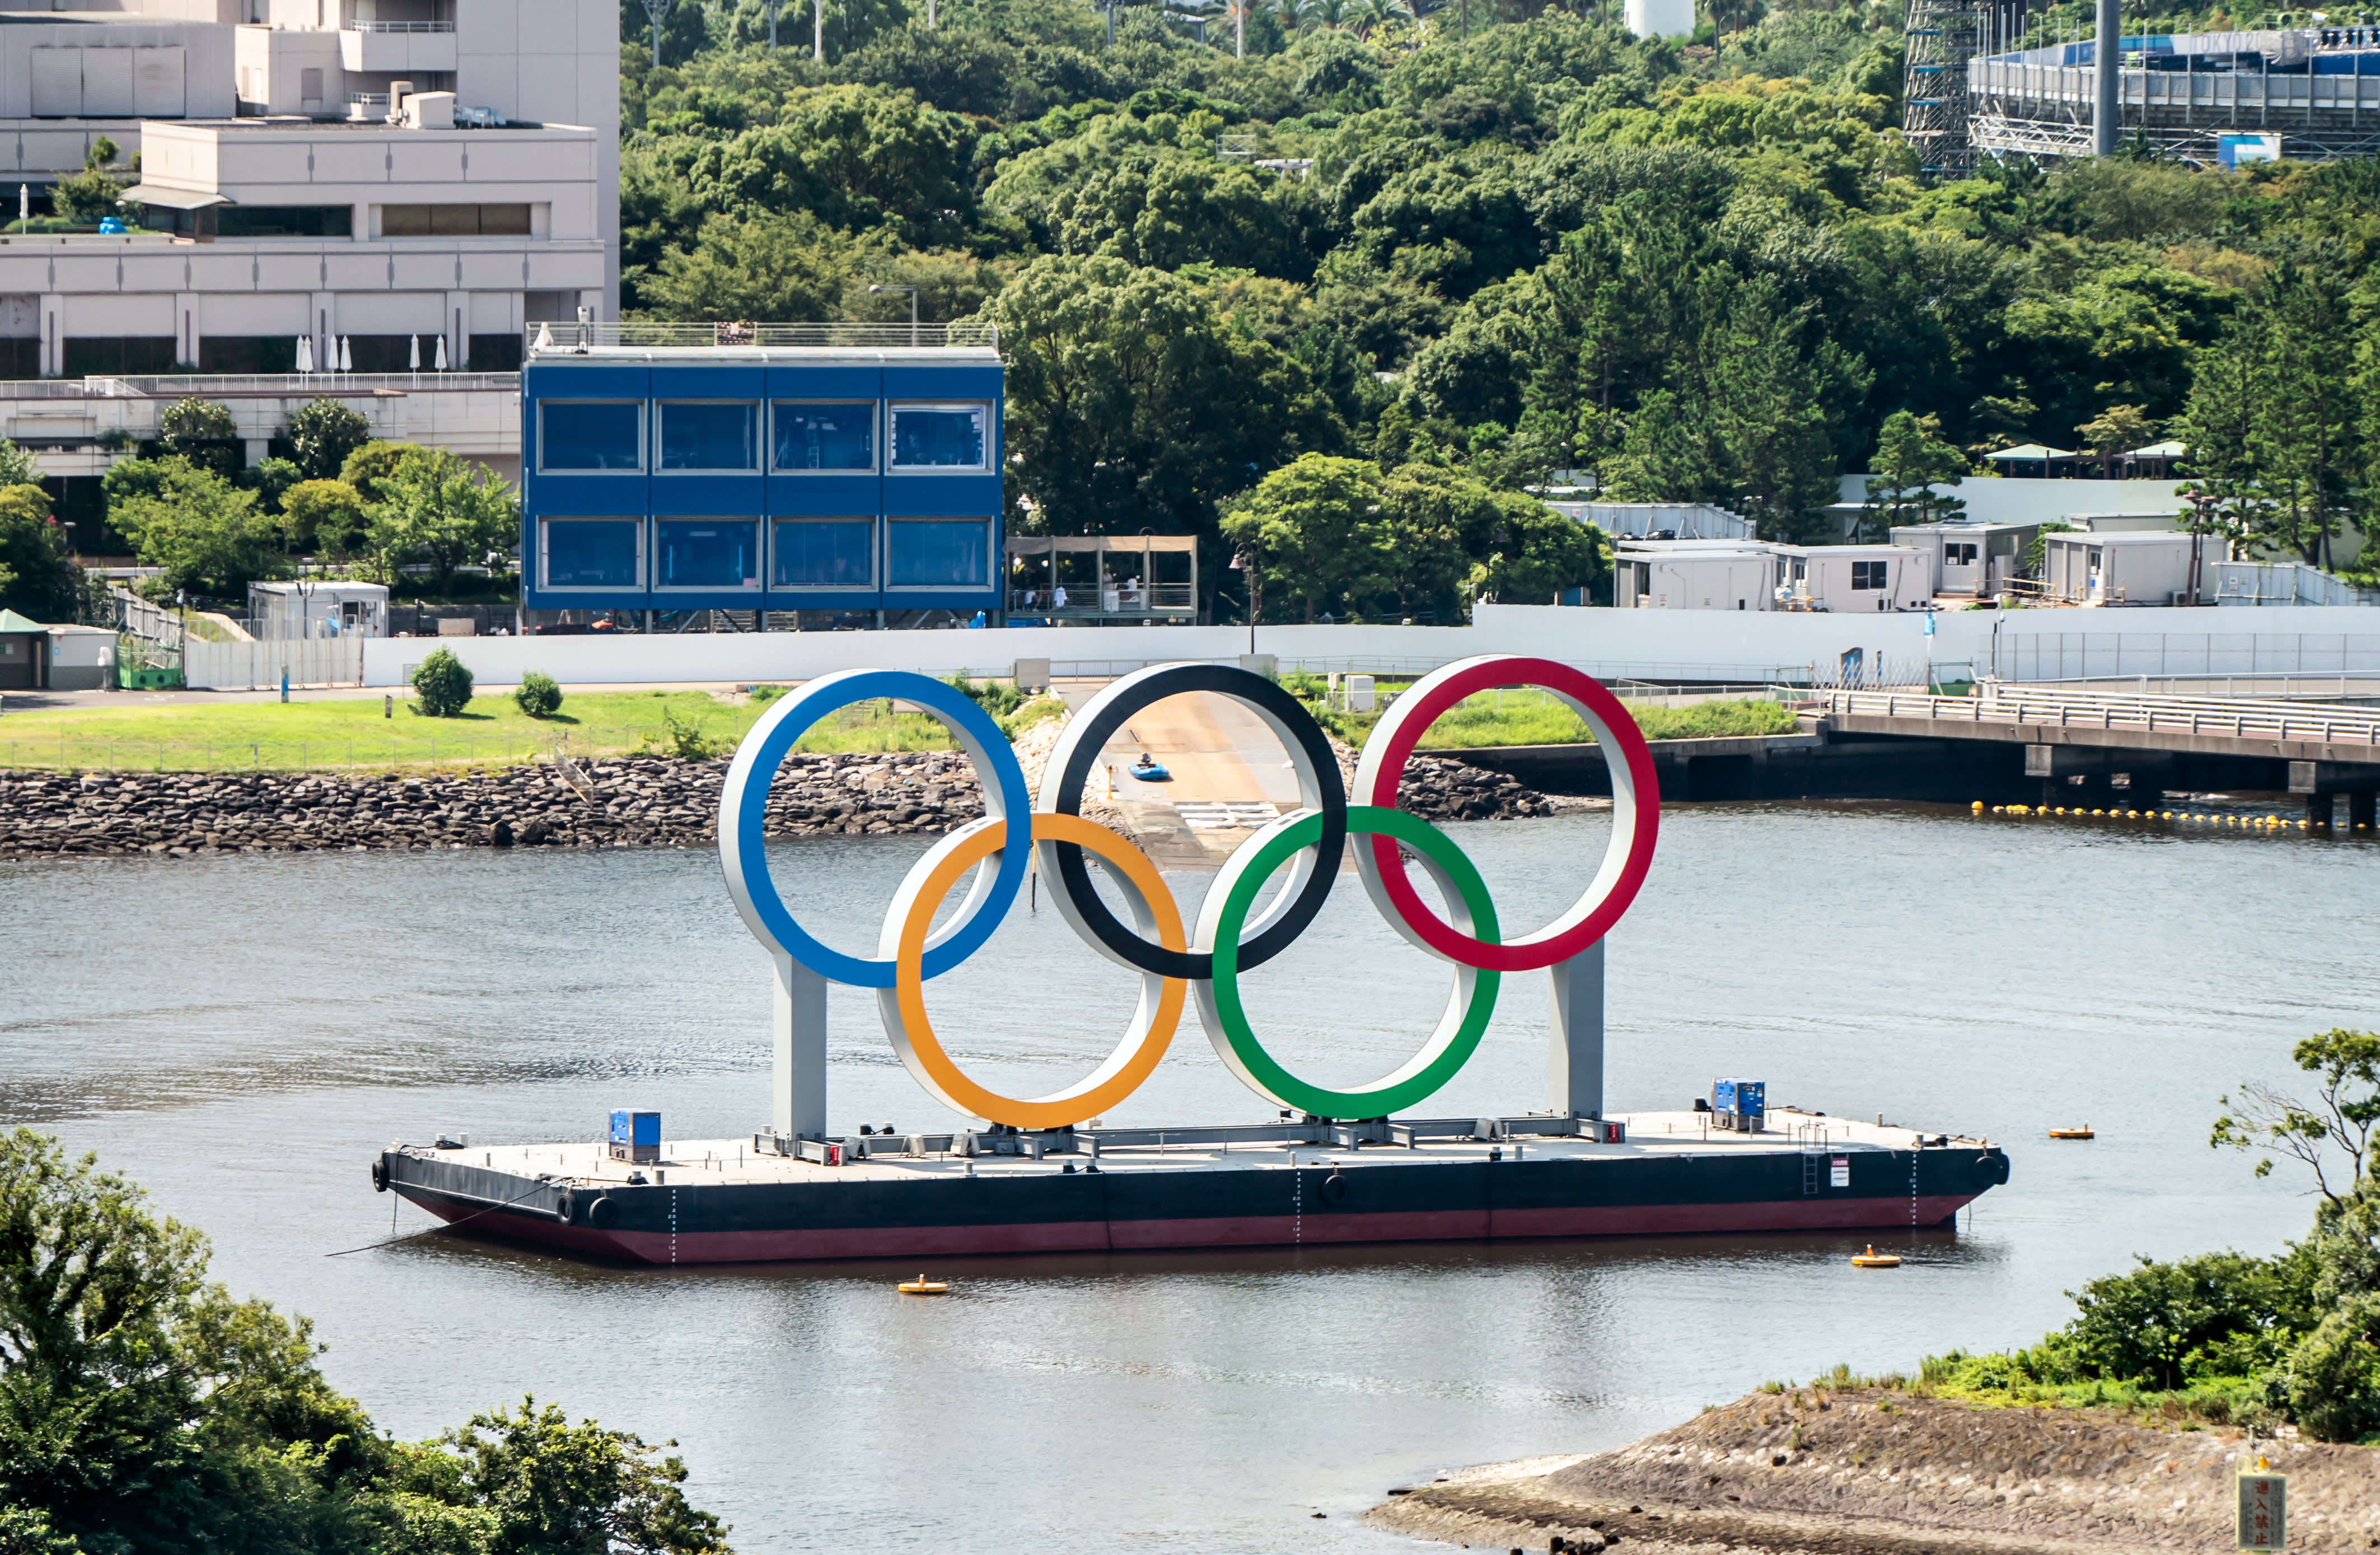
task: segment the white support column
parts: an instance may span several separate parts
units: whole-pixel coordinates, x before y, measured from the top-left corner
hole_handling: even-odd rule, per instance
[[[776,971],[773,1013],[772,1127],[781,1137],[823,1138],[827,1128],[826,1104],[828,985],[825,978],[783,954],[773,956]]]
[[[1605,942],[1598,940],[1585,952],[1551,967],[1550,1028],[1548,1068],[1550,1106],[1557,1116],[1600,1117],[1604,1104]]]
[[[63,295],[43,293],[39,298],[39,316],[41,337],[42,343],[41,374],[43,378],[55,378],[63,375]]]

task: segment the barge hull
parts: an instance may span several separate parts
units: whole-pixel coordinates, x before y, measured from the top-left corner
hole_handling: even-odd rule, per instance
[[[1339,1162],[1197,1165],[1070,1172],[1055,1161],[1014,1162],[977,1176],[950,1162],[868,1177],[851,1169],[814,1168],[798,1180],[736,1183],[696,1165],[674,1167],[650,1184],[540,1177],[438,1152],[389,1150],[374,1175],[419,1208],[473,1232],[649,1265],[780,1261],[1809,1231],[1873,1232],[1940,1225],[2009,1173],[2006,1157],[1993,1146],[1961,1148],[1864,1149],[1841,1157],[1847,1180],[1809,1171],[1800,1151],[1770,1149],[1697,1154],[1548,1155],[1525,1160],[1378,1159],[1405,1152],[1364,1152]]]

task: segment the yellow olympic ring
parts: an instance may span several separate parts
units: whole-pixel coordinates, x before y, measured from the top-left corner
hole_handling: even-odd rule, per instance
[[[914,866],[887,915],[879,954],[895,963],[892,986],[877,993],[887,1031],[905,1067],[929,1094],[962,1114],[1026,1128],[1060,1128],[1104,1112],[1123,1100],[1152,1074],[1170,1044],[1186,999],[1186,981],[1141,973],[1142,995],[1132,1026],[1109,1059],[1089,1075],[1065,1089],[1035,1099],[1014,1099],[990,1091],[963,1074],[940,1045],[924,1007],[922,962],[928,932],[943,898],[961,877],[1005,844],[1006,821],[988,818],[954,831]],[[1044,812],[1032,815],[1032,840],[1078,844],[1106,860],[1143,934],[1177,954],[1187,945],[1177,906],[1151,861],[1127,840],[1107,828],[1072,815]]]

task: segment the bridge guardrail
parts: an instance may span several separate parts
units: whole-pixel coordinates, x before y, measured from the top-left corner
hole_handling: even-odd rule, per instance
[[[2300,708],[2270,701],[2125,697],[1985,687],[1973,697],[1943,697],[1913,692],[1831,692],[1823,698],[1830,714],[1926,719],[1931,722],[2133,731],[2155,734],[2227,735],[2234,738],[2362,745],[2380,750],[2380,711]]]

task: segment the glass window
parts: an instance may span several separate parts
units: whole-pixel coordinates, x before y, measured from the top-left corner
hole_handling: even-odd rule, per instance
[[[384,237],[511,236],[530,236],[530,207],[526,204],[440,204],[436,205],[391,205],[381,208],[381,232]]]
[[[638,564],[641,524],[634,519],[548,519],[542,522],[545,586],[552,589],[574,588],[637,589],[642,586]]]
[[[664,402],[660,406],[661,433],[660,468],[663,470],[749,470],[757,468],[757,405],[747,403]]]
[[[890,526],[888,539],[889,586],[987,587],[989,575],[989,523],[982,520],[938,520],[918,522],[897,521]]]
[[[641,469],[641,404],[638,402],[543,402],[540,406],[541,440],[540,468],[547,470],[633,470]]]
[[[896,406],[891,408],[892,465],[894,469],[981,469],[985,468],[987,410],[984,406]]]
[[[709,519],[690,520],[656,520],[656,587],[660,589],[747,589],[759,587],[758,521]]]
[[[1852,565],[1852,586],[1854,590],[1872,590],[1884,589],[1887,586],[1887,564],[1882,561],[1854,561]]]
[[[835,519],[828,520],[780,520],[773,525],[773,560],[771,576],[771,587],[780,589],[868,587],[873,581],[872,554],[875,525],[872,519]]]
[[[874,470],[876,464],[873,438],[877,407],[873,401],[838,404],[778,403],[774,407],[774,464],[779,470]]]

